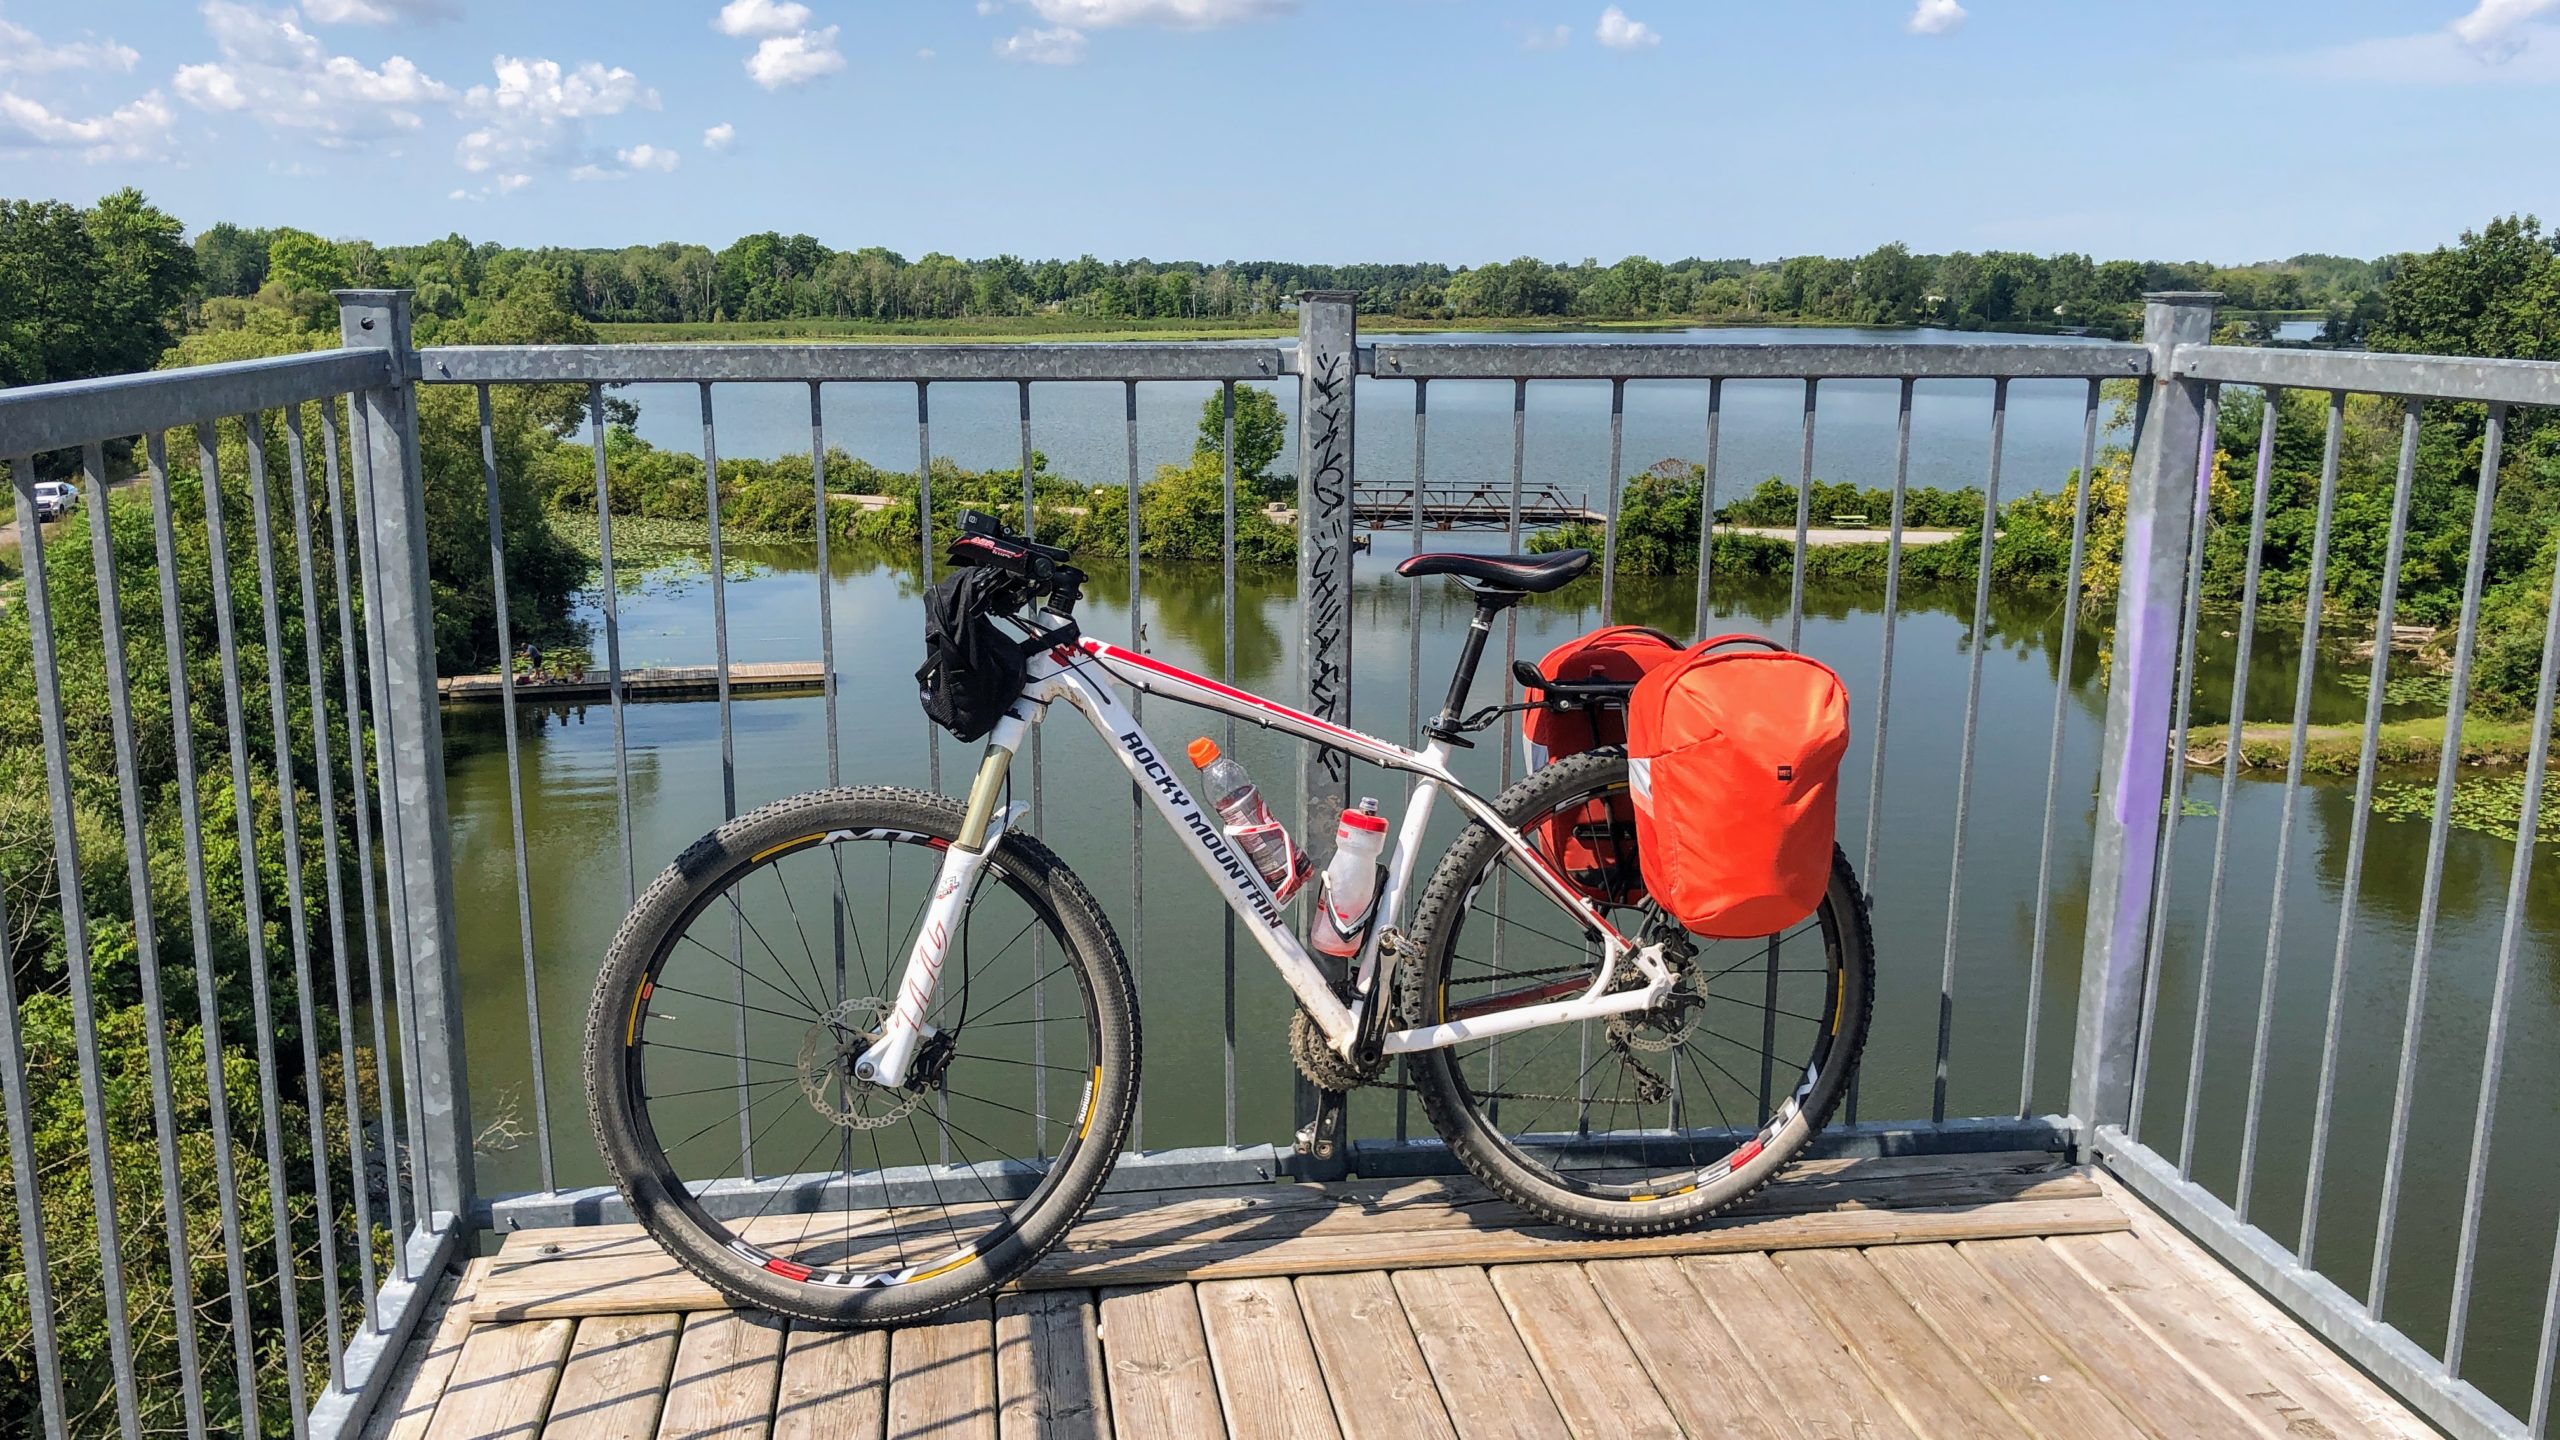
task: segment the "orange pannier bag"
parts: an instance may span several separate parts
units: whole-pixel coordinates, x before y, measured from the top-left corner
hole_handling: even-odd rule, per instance
[[[1824,898],[1832,868],[1839,768],[1850,738],[1846,690],[1836,674],[1818,661],[1756,636],[1733,634],[1702,642],[1645,674],[1630,699],[1627,721],[1631,781],[1642,871],[1650,893],[1664,910],[1701,937],[1747,939],[1775,934],[1810,915]]]
[[[1531,826],[1530,832],[1539,850],[1589,899],[1615,905],[1637,904],[1645,897],[1638,866],[1627,864],[1636,819],[1631,801],[1624,794],[1583,803]],[[1620,625],[1588,633],[1551,650],[1539,663],[1539,673],[1563,682],[1632,682],[1681,653],[1677,639],[1646,626]],[[1617,706],[1592,706],[1565,710],[1531,709],[1523,714],[1530,770],[1595,747],[1624,745],[1627,735],[1625,711]],[[1524,698],[1535,703],[1544,696],[1537,687],[1525,687]]]

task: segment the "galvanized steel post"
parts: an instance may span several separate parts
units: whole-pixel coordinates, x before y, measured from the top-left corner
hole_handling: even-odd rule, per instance
[[[1352,578],[1354,389],[1357,351],[1356,294],[1348,291],[1308,291],[1299,296],[1299,377],[1298,590],[1307,710],[1325,720],[1350,723],[1350,607]],[[1317,865],[1327,860],[1336,814],[1349,803],[1349,756],[1335,749],[1300,750],[1301,809],[1297,831]],[[1301,1075],[1296,1082],[1302,1170],[1309,1178],[1336,1178],[1347,1173],[1343,1097],[1316,1089]]]
[[[2070,1099],[2084,1137],[2128,1120],[2139,1045],[2143,974],[2164,791],[2189,542],[2197,518],[2206,386],[2171,369],[2176,349],[2209,343],[2218,294],[2181,292],[2147,296],[2144,340],[2152,351],[2150,391],[2136,439],[2127,496],[2112,681],[2107,702]]]
[[[392,382],[354,396],[361,424],[357,471],[374,537],[365,600],[380,616],[379,690],[388,702],[377,716],[377,751],[389,769],[383,836],[396,902],[391,911],[406,922],[396,957],[410,972],[410,1009],[402,1029],[415,1058],[427,1203],[459,1220],[470,1215],[475,1192],[447,809],[416,403],[419,362],[412,340],[410,292],[388,290],[337,291],[345,347],[385,349],[394,361]],[[418,1216],[421,1227],[440,1228],[438,1215]]]

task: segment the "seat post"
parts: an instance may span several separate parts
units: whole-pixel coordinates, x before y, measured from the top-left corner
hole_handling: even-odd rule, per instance
[[[1476,606],[1442,710],[1424,727],[1426,736],[1465,746],[1458,727],[1489,633],[1493,616],[1522,599],[1522,593],[1470,586],[1475,596]]]

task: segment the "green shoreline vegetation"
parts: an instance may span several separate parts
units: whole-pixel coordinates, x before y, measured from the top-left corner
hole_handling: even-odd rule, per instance
[[[2229,336],[2263,335],[2263,312],[2317,313],[2329,339],[2400,351],[2560,360],[2560,251],[2531,218],[2503,218],[2433,253],[2363,261],[2313,255],[2243,267],[2000,253],[1923,255],[1889,244],[1854,259],[1515,261],[1479,266],[918,258],[767,233],[728,245],[524,250],[453,237],[414,247],[216,224],[198,234],[129,189],[85,206],[0,199],[0,387],[297,353],[338,344],[332,289],[380,285],[414,291],[419,344],[596,343],[601,327],[719,326],[718,332],[616,329],[614,336],[782,338],[782,327],[835,338],[1285,334],[1292,292],[1353,289],[1370,331],[1813,323],[2130,331],[2146,289],[2220,289],[2229,299]],[[247,767],[254,850],[238,847],[228,766],[200,772],[211,952],[194,953],[171,726],[185,724],[201,757],[228,751],[196,437],[168,436],[189,713],[173,716],[163,654],[150,496],[119,491],[103,509],[118,573],[141,758],[135,772],[154,915],[130,915],[116,761],[87,524],[62,525],[44,541],[54,589],[73,824],[83,857],[107,1114],[83,1107],[49,816],[41,788],[0,801],[0,888],[25,1040],[33,1148],[74,1416],[112,1414],[97,1222],[85,1173],[92,1125],[109,1146],[138,1373],[165,1378],[178,1366],[136,938],[148,922],[166,974],[213,977],[236,1174],[244,1195],[284,1187],[293,1291],[307,1316],[320,1313],[316,1165],[343,1166],[354,1113],[327,1074],[318,1117],[308,1114],[295,966],[273,963],[275,1033],[254,1035],[243,864],[256,866],[269,956],[290,954],[281,798],[296,794],[306,860],[319,855],[318,812],[353,792],[320,796],[307,723],[279,751],[252,723]],[[585,643],[576,605],[595,563],[567,534],[595,504],[593,451],[580,439],[583,387],[495,387],[491,429],[512,636],[561,652]],[[2533,688],[2560,521],[2560,425],[2524,410],[2510,416],[2489,537],[2477,697],[2465,747],[2511,751]],[[172,1115],[208,1410],[222,1416],[244,1399],[275,1432],[291,1419],[272,1345],[255,1394],[237,1397],[225,1355],[235,1324],[274,1337],[282,1298],[264,1204],[242,1205],[243,1233],[227,1234],[211,1198],[216,1157],[204,1067],[178,1064]],[[466,387],[424,387],[418,401],[437,667],[447,674],[486,670],[500,659],[476,398]],[[2486,418],[2477,406],[2428,410],[2399,597],[2404,621],[2446,627],[2459,602]],[[2326,603],[2349,636],[2373,613],[2400,423],[2396,405],[2349,401]],[[607,497],[638,564],[682,548],[711,505],[699,461],[639,442],[625,408],[607,428]],[[1085,486],[1035,460],[1030,474],[933,469],[937,533],[967,504],[1014,512],[1028,478],[1043,533],[1106,555],[1126,546],[1132,499],[1125,486]],[[2321,397],[2284,395],[2263,547],[2262,609],[2303,605],[2324,417]],[[1692,467],[1673,460],[1630,481],[1618,553],[1628,573],[1677,574],[1694,560],[1704,504]],[[2245,568],[2257,407],[2226,396],[2212,489],[2205,600],[2232,606]],[[1208,445],[1134,496],[1146,556],[1209,559],[1220,552],[1220,470]],[[1278,566],[1295,554],[1295,537],[1263,512],[1295,484],[1273,470],[1286,430],[1266,393],[1239,390],[1239,559]],[[805,459],[723,463],[715,479],[724,525],[740,542],[814,533],[814,476]],[[832,535],[911,553],[922,541],[916,479],[836,455],[827,479]],[[2059,587],[2067,564],[2071,506],[2058,489],[2002,502],[1992,560],[2003,585]],[[44,765],[27,606],[0,612],[0,763],[23,777]],[[1966,492],[1914,492],[1907,519],[1964,529],[1962,539],[1906,552],[1912,582],[1972,576],[1985,516]],[[0,1286],[0,1432],[38,1425],[28,1296]],[[307,626],[323,636],[323,674],[337,674],[334,614],[304,615],[292,584],[279,595],[287,710],[344,725],[333,696],[307,692],[298,660]],[[2093,478],[2085,593],[2101,607],[2114,591],[2126,462],[2118,449]],[[358,1106],[379,1110],[374,1056],[318,1003],[317,1051],[355,1047]],[[1729,572],[1784,568],[1787,542],[1719,533],[1713,562]],[[1738,523],[1792,523],[1794,494],[1783,481],[1718,500]],[[2508,773],[2457,790],[2456,818],[2484,829],[2521,784]],[[229,421],[217,434],[224,504],[247,515],[246,437]],[[243,523],[229,531],[233,606],[257,614],[255,537]],[[1814,550],[1818,576],[1881,576],[1881,546]],[[265,714],[268,658],[254,633],[238,646],[245,713]],[[344,1169],[330,1175],[339,1234],[387,1255],[388,1230],[355,1234]],[[175,1386],[152,1383],[139,1422],[155,1432],[182,1424]],[[279,1114],[269,1117],[248,1046],[273,1041]],[[230,1311],[224,1261],[234,1245],[250,1269],[249,1314]],[[1875,491],[1824,488],[1824,508],[1887,513]],[[332,973],[328,926],[309,908],[310,976]],[[190,1008],[162,1033],[175,1055],[203,1054]],[[0,1227],[0,1275],[21,1269],[16,1227]],[[2424,724],[2394,721],[2390,745],[2422,746]],[[280,417],[267,415],[269,455],[285,453]],[[2432,802],[2393,788],[2389,814]],[[320,1335],[306,1333],[308,1369],[326,1364]]]

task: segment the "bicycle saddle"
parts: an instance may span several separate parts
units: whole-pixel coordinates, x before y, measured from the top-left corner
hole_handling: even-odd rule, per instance
[[[1411,578],[1448,574],[1489,588],[1526,593],[1546,593],[1569,583],[1590,568],[1593,558],[1588,550],[1569,549],[1543,555],[1492,555],[1457,553],[1420,553],[1406,559],[1396,566],[1398,574]]]

